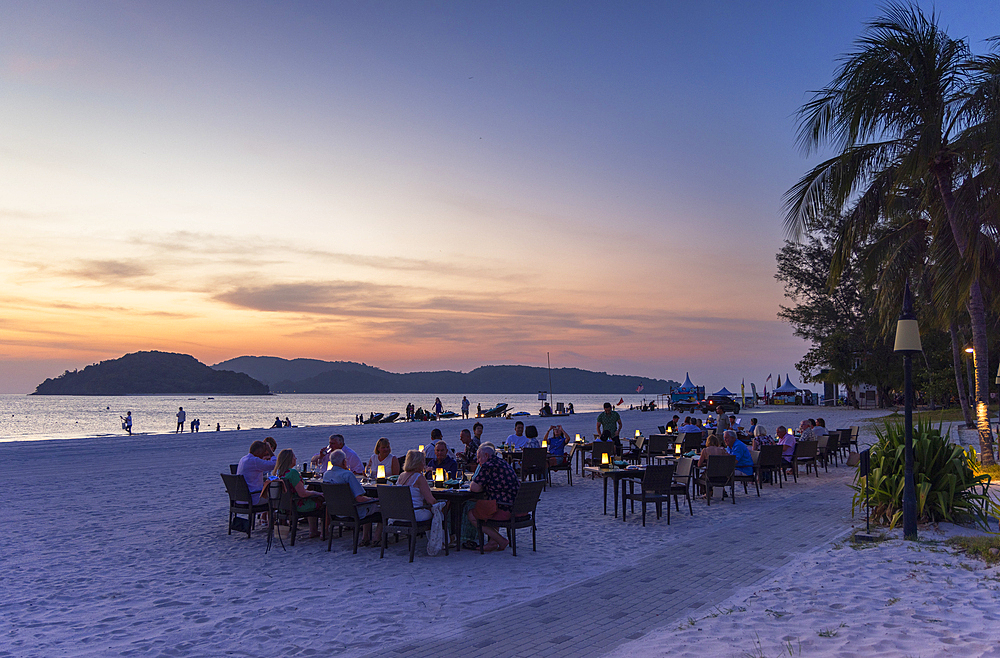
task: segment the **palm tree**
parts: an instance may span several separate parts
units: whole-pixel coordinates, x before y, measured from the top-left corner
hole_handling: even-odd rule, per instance
[[[977,64],[964,41],[952,39],[939,28],[936,15],[926,16],[915,4],[888,4],[884,15],[868,23],[855,51],[844,57],[833,81],[800,110],[799,142],[807,152],[832,144],[840,153],[816,166],[786,194],[786,230],[796,238],[830,206],[841,209],[849,220],[841,238],[846,248],[864,244],[898,205],[898,200],[919,191],[916,211],[927,217],[927,233],[939,236],[942,229],[950,232],[955,248],[955,270],[948,283],[963,289],[945,291],[943,296],[962,298],[969,314],[975,353],[977,406],[982,408],[988,398],[988,361],[986,308],[975,258],[981,252],[976,212],[969,212],[968,198],[955,195],[975,175],[970,153],[961,151],[953,144],[969,124],[969,83]],[[980,409],[977,415],[983,464],[994,464],[989,418]]]

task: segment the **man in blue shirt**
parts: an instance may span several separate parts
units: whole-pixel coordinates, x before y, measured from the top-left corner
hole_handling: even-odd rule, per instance
[[[738,439],[735,431],[731,430],[726,430],[723,434],[723,438],[726,445],[726,451],[731,455],[736,456],[736,472],[742,475],[753,475],[753,459],[750,451],[746,445]]]
[[[456,460],[450,455],[449,450],[445,441],[441,440],[434,445],[434,457],[426,461],[426,465],[432,481],[436,468],[443,468],[448,478],[450,479],[454,478],[459,468]]]
[[[358,508],[359,517],[363,519],[378,510],[378,501],[365,495],[365,490],[358,480],[356,475],[347,469],[347,455],[343,449],[335,449],[330,454],[328,459],[332,466],[323,474],[323,482],[333,484],[347,484],[350,489],[356,503],[365,503]],[[361,546],[368,546],[373,540],[377,543],[381,543],[381,526],[380,524],[373,539],[369,537],[371,525],[364,525]]]
[[[247,483],[252,499],[253,505],[259,504],[262,491],[265,474],[275,468],[276,458],[267,444],[261,441],[254,441],[249,448],[249,452],[240,459],[237,469],[237,475],[242,475]]]

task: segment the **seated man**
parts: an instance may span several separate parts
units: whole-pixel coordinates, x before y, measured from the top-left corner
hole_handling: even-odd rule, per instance
[[[800,424],[800,428],[799,441],[813,441],[817,439],[813,430],[813,424],[809,421],[812,419],[803,419]]]
[[[265,473],[272,471],[276,464],[276,459],[268,445],[261,441],[254,441],[249,448],[249,453],[240,459],[237,469],[237,475],[242,475],[246,481],[252,496],[252,504],[259,504],[263,486]]]
[[[513,503],[520,485],[519,479],[513,468],[504,460],[497,456],[493,448],[485,445],[480,447],[477,456],[479,468],[470,485],[470,491],[484,493],[484,499],[468,503],[467,519],[469,524],[463,524],[463,538],[469,543],[463,545],[472,548],[477,548],[478,532],[478,520],[506,520],[510,518]],[[507,547],[509,542],[501,536],[497,530],[486,525],[483,532],[491,539],[485,546],[486,551],[502,551]]]
[[[312,457],[311,462],[314,466],[318,465],[322,468],[327,466],[330,454],[336,450],[343,450],[346,456],[346,468],[356,475],[360,475],[364,473],[364,465],[361,459],[356,452],[346,446],[344,437],[339,434],[334,434],[329,437],[329,443],[316,455]]]
[[[524,435],[524,423],[521,421],[516,421],[514,434],[508,436],[506,442],[507,445],[512,445],[516,450],[520,450],[524,447],[528,440]]]
[[[463,429],[460,434],[460,439],[465,448],[462,454],[462,459],[466,465],[471,465],[476,463],[476,453],[481,444],[479,436],[473,436],[468,429]],[[482,429],[482,424],[477,422],[473,428],[479,430],[479,435],[481,435]]]
[[[788,433],[785,427],[779,425],[776,429],[776,437],[777,443],[783,447],[782,452],[782,457],[785,463],[790,465],[795,447],[795,437],[790,433]]]
[[[271,429],[283,427],[283,423],[279,417],[276,417],[274,422],[271,427]]]
[[[692,417],[686,417],[684,423],[680,426],[678,431],[683,434],[684,433],[701,433],[703,429],[693,422]]]
[[[726,451],[731,455],[737,458],[735,468],[737,474],[749,476],[753,474],[753,459],[749,448],[741,441],[737,437],[735,430],[725,430],[723,433],[723,439],[726,445]]]
[[[371,498],[365,495],[365,490],[353,473],[346,468],[347,454],[341,449],[334,449],[327,458],[333,466],[324,473],[323,482],[333,484],[347,484],[350,488],[356,502],[365,504],[358,508],[359,517],[363,519],[378,510],[377,500]],[[371,543],[370,526],[364,526],[361,545],[366,546]],[[375,542],[381,542],[381,532],[376,532]]]
[[[459,467],[457,461],[449,454],[449,450],[445,441],[441,440],[434,445],[434,457],[426,461],[426,469],[429,474],[429,479],[432,480],[437,468],[442,468],[444,469],[448,479],[454,479],[457,473]]]
[[[680,421],[679,416],[675,414],[665,427],[668,433],[678,430],[677,429],[680,425]]]

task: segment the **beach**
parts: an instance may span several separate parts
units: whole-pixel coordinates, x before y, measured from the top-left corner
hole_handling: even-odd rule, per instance
[[[841,465],[778,487],[766,484],[760,498],[737,492],[737,503],[695,501],[693,517],[683,505],[670,521],[651,519],[643,529],[637,513],[623,520],[602,512],[602,481],[576,476],[571,486],[559,472],[538,505],[538,551],[530,551],[529,533],[520,535],[518,556],[463,551],[429,558],[420,539],[415,562],[408,564],[405,543],[391,543],[382,561],[377,549],[362,548],[352,556],[349,536],[333,539],[333,549],[301,532],[295,547],[276,545],[266,556],[264,527],[251,536],[226,533],[228,499],[219,475],[239,460],[253,440],[274,435],[280,448],[293,448],[300,462],[320,450],[330,433],[343,433],[350,447],[366,458],[380,436],[388,437],[397,456],[429,440],[430,429],[439,425],[452,448],[473,420],[382,425],[299,428],[0,443],[13,501],[0,513],[10,531],[5,552],[1,612],[8,623],[0,644],[0,656],[186,656],[367,655],[372,654],[421,655],[436,646],[476,646],[489,623],[502,623],[507,633],[471,652],[478,655],[558,655],[582,639],[586,620],[566,624],[598,591],[585,585],[632,571],[667,570],[666,555],[726,564],[733,558],[701,556],[714,533],[764,525],[776,509],[790,515],[820,499],[828,507],[814,545],[769,532],[761,549],[770,559],[743,587],[720,587],[699,606],[645,625],[640,636],[593,644],[593,655],[624,652],[663,656],[677,642],[697,638],[702,655],[746,655],[756,631],[769,656],[790,633],[802,641],[803,655],[863,655],[870,639],[916,647],[897,655],[938,655],[958,645],[969,655],[991,655],[970,640],[955,646],[947,638],[969,638],[979,613],[986,622],[997,602],[995,570],[948,568],[954,592],[942,594],[929,612],[910,599],[939,584],[921,565],[901,566],[909,547],[890,543],[863,550],[844,548],[844,539],[859,522],[850,515],[851,470]],[[886,412],[800,407],[769,407],[742,411],[741,418],[757,417],[768,430],[822,414],[831,429],[862,424],[862,442],[873,440],[869,420]],[[655,432],[673,413],[625,411],[623,434]],[[555,419],[523,418],[543,432],[558,421],[572,434],[593,435],[596,413]],[[876,619],[871,610],[898,596],[885,615],[924,614],[943,622],[900,623]],[[513,431],[514,419],[484,419],[484,439],[499,442]],[[521,645],[530,621],[550,638],[571,638],[531,650]],[[749,612],[704,619],[717,606],[745,607]],[[929,560],[975,561],[924,549]],[[835,599],[845,605],[822,614],[806,612]],[[761,605],[796,612],[771,620]],[[542,604],[562,610],[551,618],[526,612],[546,609]],[[839,630],[834,638],[815,639],[827,625]],[[625,596],[631,589],[625,580],[614,591]],[[963,603],[955,592],[977,591]],[[564,629],[552,635],[544,624]],[[927,584],[910,590],[910,580]],[[697,625],[680,628],[691,617]]]

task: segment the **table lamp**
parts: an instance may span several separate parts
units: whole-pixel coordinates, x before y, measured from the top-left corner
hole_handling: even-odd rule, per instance
[[[638,429],[636,429],[635,432],[635,437],[637,438],[641,436],[641,431]]]
[[[547,448],[548,447],[548,443],[547,440],[543,440],[541,444],[541,445],[543,448]]]
[[[602,453],[601,460],[601,468],[610,468],[610,462],[608,453],[604,452],[606,453]]]
[[[424,451],[424,446],[425,445],[421,444],[418,446],[418,450],[422,452]]]
[[[581,442],[581,436],[580,434],[576,434],[575,439],[576,442]],[[1000,373],[998,373],[998,377],[1000,377]]]
[[[440,467],[435,470],[434,480],[436,484],[443,484],[445,480],[444,469]]]
[[[681,443],[677,442],[679,443],[675,443],[675,455],[679,456],[681,453],[682,447]]]
[[[387,480],[385,472],[385,465],[378,465],[377,470],[377,483],[382,484],[386,484]]]

